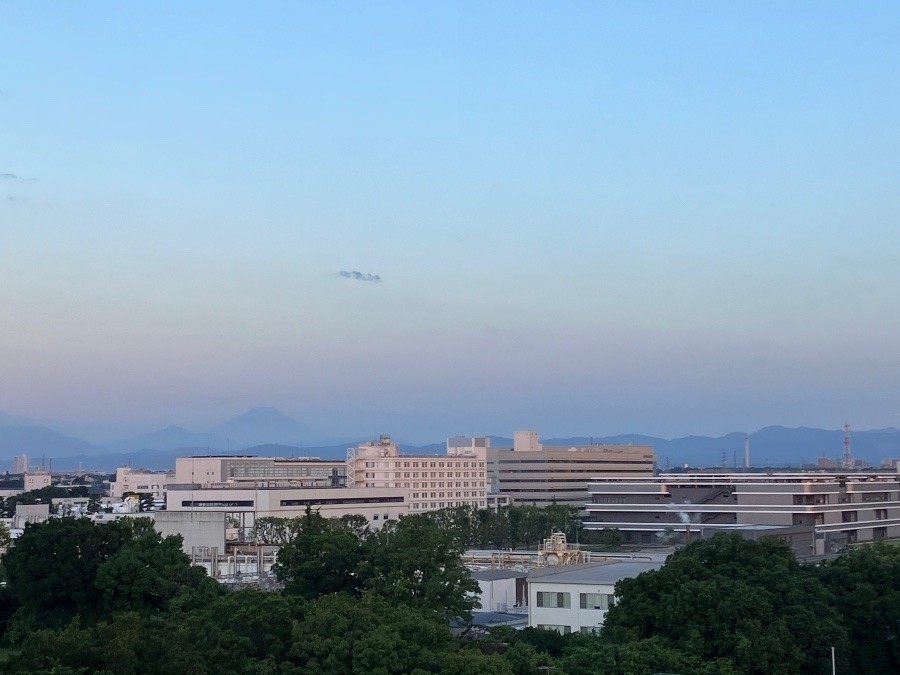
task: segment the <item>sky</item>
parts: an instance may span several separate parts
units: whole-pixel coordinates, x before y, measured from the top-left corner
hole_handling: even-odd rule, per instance
[[[894,2],[679,2],[194,2],[0,2],[0,329],[0,412],[134,434],[172,423],[200,430],[257,405],[275,406],[323,434],[437,441],[455,434],[501,434],[528,428],[550,437],[641,433],[667,437],[749,431],[768,425],[873,428],[900,425],[900,41],[900,5]]]

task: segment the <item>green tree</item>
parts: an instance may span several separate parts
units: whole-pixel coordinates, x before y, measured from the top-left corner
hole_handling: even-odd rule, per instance
[[[8,528],[4,522],[0,522],[0,549],[4,550],[8,548],[11,542],[11,536]]]
[[[303,518],[290,518],[267,516],[256,519],[253,534],[254,541],[261,544],[282,546],[291,542],[303,526]]]
[[[597,540],[600,545],[608,548],[615,549],[619,548],[622,544],[624,540],[623,533],[617,528],[603,528],[598,534]]]
[[[393,604],[403,604],[434,613],[446,619],[456,616],[469,617],[474,604],[478,586],[460,561],[464,548],[459,538],[453,531],[440,527],[425,515],[412,515],[404,518],[393,526],[387,526],[363,541],[364,556],[360,568],[360,576],[366,588],[386,598]]]
[[[20,612],[37,626],[61,626],[75,616],[96,617],[103,600],[103,592],[95,586],[96,575],[100,567],[120,550],[134,536],[133,525],[125,520],[97,525],[86,519],[62,518],[38,524],[27,524],[23,533],[5,556],[9,589],[21,606]]]
[[[822,563],[814,569],[819,579],[834,595],[850,637],[849,660],[859,672],[870,673],[900,672],[900,547],[878,544],[854,548],[835,560]]]
[[[90,494],[86,508],[87,514],[91,515],[99,513],[102,509],[102,506],[100,496],[96,494]]]
[[[294,630],[294,640],[288,658],[304,672],[328,675],[374,674],[379,675],[414,673],[490,673],[509,675],[510,671],[499,659],[470,651],[462,652],[459,643],[451,635],[445,622],[429,612],[422,612],[411,607],[395,604],[379,596],[368,594],[361,600],[338,594],[322,597],[303,605],[302,615]]]
[[[620,582],[615,589],[620,601],[607,614],[603,635],[612,644],[625,645],[656,637],[662,649],[681,651],[687,658],[702,662],[722,661],[740,673],[821,673],[830,667],[830,647],[846,648],[847,637],[829,594],[807,569],[801,567],[787,545],[773,539],[747,541],[736,535],[719,534],[709,540],[699,541],[675,553],[662,569]]]
[[[205,584],[220,588],[218,583],[208,578],[205,569],[191,565],[190,560],[181,550],[182,540],[180,536],[161,537],[147,520],[147,525],[136,526],[134,538],[126,543],[97,569],[94,583],[103,596],[101,608],[108,613],[127,611],[143,612],[166,610],[171,600],[181,593],[190,592]]]
[[[354,530],[329,521],[316,512],[307,509],[306,515],[298,521],[299,531],[289,543],[280,548],[274,568],[275,575],[285,584],[285,593],[308,599],[312,599],[324,594],[341,592],[356,596],[362,595],[363,581],[358,572],[364,553],[361,540]]]

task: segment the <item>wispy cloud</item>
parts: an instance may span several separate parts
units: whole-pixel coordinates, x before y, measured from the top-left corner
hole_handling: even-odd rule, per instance
[[[31,178],[26,178],[14,173],[8,172],[0,173],[0,181],[13,181],[23,183],[33,182],[37,179]]]
[[[342,270],[337,274],[344,278],[376,283],[382,280],[379,274],[363,273],[355,270],[351,271]]]

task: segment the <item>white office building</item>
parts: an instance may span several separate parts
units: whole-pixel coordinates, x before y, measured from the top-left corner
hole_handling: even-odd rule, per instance
[[[642,573],[661,568],[664,563],[656,562],[628,561],[620,562],[539,568],[530,571],[528,577],[528,592],[529,626],[567,634],[575,632],[596,632],[602,627],[608,610],[615,603],[615,584],[621,580],[635,577]]]

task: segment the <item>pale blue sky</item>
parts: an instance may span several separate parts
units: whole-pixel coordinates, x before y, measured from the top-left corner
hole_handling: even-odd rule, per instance
[[[77,421],[109,420],[139,430],[169,421],[197,428],[256,405],[275,405],[320,432],[345,435],[387,433],[414,441],[536,427],[546,436],[639,432],[666,436],[746,430],[769,424],[867,428],[900,424],[900,123],[900,6],[893,2],[417,3],[58,3],[0,1],[0,315],[0,412]],[[343,278],[341,270],[381,276],[380,283]]]

